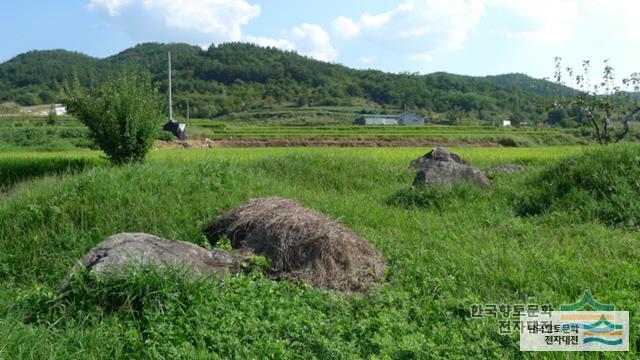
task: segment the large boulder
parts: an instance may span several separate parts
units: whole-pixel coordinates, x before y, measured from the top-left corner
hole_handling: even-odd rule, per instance
[[[414,180],[414,186],[425,185],[437,185],[449,190],[455,185],[461,183],[468,183],[477,185],[484,188],[488,188],[492,185],[484,172],[475,168],[459,156],[442,147],[437,148],[410,163],[410,167],[414,168],[419,170]]]
[[[386,267],[385,263],[380,253],[364,239],[340,224],[313,210],[304,207],[294,200],[272,197],[251,200],[220,215],[204,228],[204,234],[214,246],[222,236],[228,237],[234,249],[248,248],[271,261],[270,275],[277,279],[304,281],[315,287],[337,290],[346,293],[364,290],[383,275]]]
[[[165,240],[155,236],[143,233],[123,233],[111,236],[91,249],[78,263],[71,273],[83,268],[92,272],[111,275],[120,275],[129,266],[135,266],[152,267],[160,270],[170,266],[186,271],[195,276],[204,276],[212,273],[223,274],[227,272],[236,273],[241,272],[243,262],[254,255],[246,249],[229,252],[222,250],[208,250],[191,243],[175,240]]]

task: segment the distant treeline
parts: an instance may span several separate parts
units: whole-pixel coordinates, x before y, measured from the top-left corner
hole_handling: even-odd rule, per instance
[[[34,105],[56,102],[64,99],[64,89],[75,82],[86,88],[125,68],[133,66],[151,72],[161,91],[166,92],[167,52],[172,51],[174,74],[174,88],[176,112],[185,115],[188,100],[191,117],[211,118],[238,112],[277,106],[345,106],[357,104],[368,104],[388,109],[399,110],[405,107],[422,114],[447,114],[452,120],[458,118],[472,118],[488,122],[496,119],[509,118],[515,123],[523,121],[537,122],[546,121],[549,115],[542,104],[549,103],[555,91],[551,83],[519,74],[479,77],[464,76],[442,73],[424,75],[404,73],[395,74],[372,70],[355,70],[341,65],[321,62],[289,52],[241,43],[228,43],[210,47],[206,50],[186,44],[167,44],[149,43],[139,45],[104,59],[97,59],[78,53],[61,50],[27,52],[0,65],[0,101],[14,101],[22,105]]]

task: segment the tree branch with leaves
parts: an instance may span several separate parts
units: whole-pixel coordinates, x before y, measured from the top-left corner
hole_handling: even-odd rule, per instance
[[[630,123],[640,112],[640,73],[635,73],[622,80],[622,86],[616,85],[615,69],[609,64],[609,60],[604,60],[604,64],[601,79],[595,82],[590,79],[591,65],[590,60],[583,60],[579,74],[570,67],[562,68],[562,61],[561,57],[556,57],[554,77],[556,88],[556,100],[553,105],[557,108],[568,109],[581,114],[587,119],[593,129],[596,140],[603,145],[624,140],[631,132]],[[563,89],[567,86],[562,78],[566,73],[575,91],[570,96],[566,97]]]

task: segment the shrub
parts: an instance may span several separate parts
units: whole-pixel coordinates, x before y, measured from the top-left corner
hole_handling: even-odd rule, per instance
[[[176,136],[171,132],[162,130],[158,132],[157,136],[156,136],[158,140],[167,141],[165,142],[170,142],[176,139]]]
[[[515,207],[517,213],[523,216],[540,214],[551,211],[564,211],[572,213],[584,220],[595,220],[610,224],[623,224],[629,226],[640,226],[640,161],[640,145],[616,145],[589,151],[577,156],[570,157],[551,165],[528,179],[521,193],[516,196]]]
[[[47,121],[47,125],[54,125],[56,124],[57,114],[54,104],[53,106],[52,104],[48,113]]]
[[[83,316],[101,314],[114,314],[135,319],[139,319],[149,308],[161,310],[163,305],[178,306],[188,306],[192,293],[206,290],[206,278],[192,278],[184,270],[171,268],[162,270],[132,266],[125,269],[125,275],[120,277],[110,277],[86,271],[81,271],[69,278],[69,284],[55,292],[45,286],[36,286],[32,291],[26,291],[18,297],[18,301],[27,311],[26,321],[42,322],[58,320],[62,317],[72,319],[80,314]]]
[[[146,74],[141,74],[131,71],[118,78],[107,81],[88,94],[76,90],[66,102],[69,112],[77,116],[89,129],[90,135],[105,153],[110,161],[115,164],[121,164],[142,161],[147,153],[151,148],[160,127],[161,111],[161,104],[156,90],[151,85],[150,77]]]
[[[507,147],[529,147],[534,145],[530,140],[518,137],[504,137],[497,140],[497,143],[502,146]]]
[[[5,103],[0,103],[0,114],[18,114],[20,111],[20,106],[14,102],[3,102]]]
[[[518,145],[516,141],[512,138],[501,138],[496,142],[500,145],[507,147],[518,147]]]

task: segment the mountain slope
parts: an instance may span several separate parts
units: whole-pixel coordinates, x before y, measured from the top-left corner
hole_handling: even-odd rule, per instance
[[[125,68],[135,67],[152,73],[162,91],[166,91],[167,66],[166,61],[168,51],[172,52],[177,109],[182,108],[189,100],[192,116],[213,117],[235,112],[262,108],[275,105],[345,105],[369,103],[396,109],[406,106],[427,113],[463,112],[472,113],[479,118],[490,116],[541,116],[535,105],[550,94],[546,89],[550,83],[520,74],[476,77],[437,73],[427,75],[395,74],[372,70],[355,70],[341,65],[322,62],[301,56],[295,53],[241,43],[229,43],[213,46],[206,50],[186,44],[169,44],[148,43],[139,45],[107,58],[99,59],[63,50],[47,51],[34,51],[20,55],[0,65],[0,101],[16,101],[24,106],[61,100],[65,84],[77,81],[83,86],[87,87]]]
[[[52,102],[59,96],[58,92],[66,82],[72,81],[74,76],[80,78],[85,86],[91,84],[91,79],[95,79],[99,71],[99,60],[80,53],[63,50],[48,50],[46,51],[32,51],[19,55],[0,65],[0,99],[15,101],[23,105],[34,105]]]

